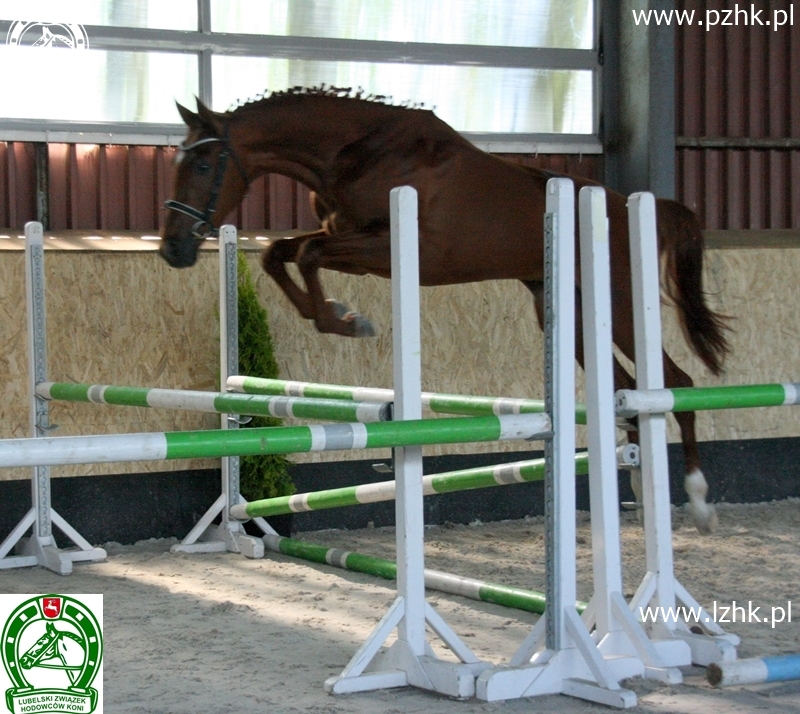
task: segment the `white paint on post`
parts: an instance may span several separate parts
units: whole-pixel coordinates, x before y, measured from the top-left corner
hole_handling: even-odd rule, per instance
[[[36,398],[36,384],[47,379],[46,307],[43,241],[43,225],[38,222],[28,222],[25,226],[26,247],[25,256],[28,351],[29,358],[30,432],[33,438],[45,436],[50,428],[48,404]],[[32,504],[37,517],[32,534],[45,545],[54,545],[52,538],[50,469],[43,465],[36,465],[32,474]]]
[[[380,388],[356,387],[353,393],[353,401],[372,402],[377,402],[394,401],[394,391],[390,389]]]
[[[585,187],[580,190],[579,205],[583,335],[584,339],[587,423],[593,566],[597,630],[600,638],[619,628],[612,614],[611,593],[622,593],[621,558],[617,474],[616,436],[614,406],[609,234],[605,190],[599,187]]]
[[[552,562],[548,559],[547,565],[549,585],[548,597],[551,589],[555,598],[548,605],[548,615],[553,617],[555,642],[547,642],[549,648],[562,649],[572,645],[564,614],[567,608],[573,608],[576,600],[576,573],[575,550],[576,535],[575,514],[575,336],[574,328],[575,312],[575,194],[573,182],[567,179],[550,179],[547,184],[546,211],[557,216],[552,254],[553,258],[553,283],[552,374],[553,386],[551,413],[553,433],[553,519],[547,526],[553,530],[546,535],[552,544]]]
[[[637,389],[664,389],[661,331],[661,306],[655,198],[649,193],[636,193],[629,197],[629,222],[634,319]],[[656,584],[653,605],[671,609],[675,604],[669,483],[667,453],[666,416],[662,414],[641,414],[638,419],[642,481],[647,571],[652,573]],[[674,622],[664,624],[669,630],[676,627]]]
[[[0,440],[0,467],[27,467],[152,460],[163,460],[167,458],[167,441],[164,433],[54,437],[45,437],[33,439],[12,439]]]
[[[219,230],[220,323],[220,366],[221,380],[226,380],[230,376],[239,373],[238,334],[238,273],[237,232],[235,226],[225,224]],[[226,497],[226,505],[229,507],[239,502],[239,479],[240,460],[238,456],[221,458],[221,488]],[[221,430],[238,429],[237,415],[220,414]],[[228,509],[224,508],[221,515],[223,527],[228,528]],[[234,523],[230,526],[239,530],[239,525]]]
[[[417,191],[405,185],[390,192],[392,294],[394,420],[412,420],[421,418],[421,359],[418,224]],[[406,641],[412,654],[418,658],[426,653],[425,618],[423,495],[422,490],[422,447],[403,447],[395,450],[398,592],[405,602],[405,612],[398,628],[398,638]]]
[[[200,391],[183,391],[153,388],[149,390],[146,396],[147,405],[154,408],[168,408],[190,410],[212,413],[216,411],[215,403],[216,393],[207,393]]]
[[[550,432],[552,428],[552,424],[549,415],[543,413],[541,414],[502,414],[497,417],[500,423],[500,431],[499,440],[510,440],[521,439],[532,440],[538,436],[540,437]]]
[[[666,413],[671,412],[674,406],[674,393],[668,389],[642,391],[638,390],[617,390],[615,397],[616,412],[620,416],[634,416],[640,414]]]

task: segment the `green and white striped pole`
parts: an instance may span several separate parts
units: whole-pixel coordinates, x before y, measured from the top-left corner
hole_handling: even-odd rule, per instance
[[[230,510],[230,517],[243,521],[256,517],[268,517],[283,514],[306,512],[395,500],[395,481],[381,482],[271,498],[234,505]],[[460,470],[423,477],[423,492],[424,496],[460,491],[544,480],[545,470],[545,459],[535,459],[491,466]],[[638,447],[630,444],[618,448],[618,465],[632,467],[638,463]],[[588,474],[588,454],[584,452],[575,455],[576,471],[578,475]]]
[[[411,420],[402,422],[352,423],[300,426],[253,428],[241,430],[212,430],[162,433],[10,439],[0,441],[0,467],[24,467],[113,462],[197,458],[218,458],[228,456],[299,453],[313,451],[363,449],[518,439],[532,440],[550,438],[550,419],[544,414],[512,415]]]
[[[657,414],[669,412],[677,412],[761,407],[787,406],[800,404],[800,383],[772,384],[640,390],[617,390],[615,397],[617,415],[632,416],[638,414]]]
[[[544,594],[536,591],[485,582],[429,569],[424,569],[424,582],[427,589],[465,597],[475,600],[494,603],[503,606],[540,614],[544,613],[546,604]],[[291,538],[274,535],[265,535],[263,539],[266,548],[274,552],[319,563],[393,580],[397,578],[397,564],[393,561],[343,550],[324,547]],[[576,602],[576,609],[581,613],[586,606],[585,602]]]
[[[227,379],[226,387],[231,391],[252,394],[263,394],[370,402],[393,401],[395,392],[391,389],[348,386],[240,376],[233,376]],[[454,395],[422,392],[422,402],[424,407],[436,413],[459,414],[473,416],[544,412],[544,400]],[[585,405],[579,404],[576,409],[576,423],[586,424],[586,412]]]
[[[142,407],[179,409],[213,413],[259,416],[290,417],[336,421],[370,423],[380,421],[388,421],[391,417],[391,403],[387,401],[381,402],[355,402],[351,400],[338,400],[244,394],[116,386],[45,382],[36,385],[36,395],[42,399]]]

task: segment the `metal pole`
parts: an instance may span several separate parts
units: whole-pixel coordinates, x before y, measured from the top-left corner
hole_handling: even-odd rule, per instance
[[[222,382],[239,371],[238,328],[238,267],[237,234],[235,227],[230,225],[223,225],[219,231],[220,271],[220,372]],[[238,456],[223,457],[221,465],[222,490],[228,506],[237,504],[239,500],[240,478],[240,460]],[[238,415],[221,414],[221,430],[237,430],[239,425]],[[223,527],[228,527],[228,508],[223,508],[221,515]]]
[[[254,517],[265,517],[284,514],[305,512],[393,500],[396,486],[394,481],[379,482],[277,497],[237,505],[231,509],[231,516],[242,521]],[[545,473],[545,459],[534,459],[491,466],[460,470],[425,476],[422,480],[424,496],[467,490],[542,481]],[[638,446],[631,444],[617,448],[617,457],[620,468],[631,468],[638,463]],[[587,452],[575,454],[576,475],[584,475],[590,472]]]
[[[396,229],[392,231],[392,301],[394,400],[394,419],[399,421],[420,419],[422,414],[421,393],[421,357],[417,191],[410,187],[402,187],[390,191],[391,220]],[[396,448],[394,456],[395,474],[397,484],[396,507],[396,539],[398,570],[398,596],[404,598],[405,614],[398,627],[398,637],[406,642],[412,655],[421,658],[426,652],[424,566],[424,534],[422,480],[422,448],[417,446]]]
[[[632,288],[633,294],[637,389],[662,389],[664,385],[661,334],[661,300],[658,276],[659,270],[656,225],[655,200],[651,193],[636,193],[629,198],[629,214]],[[642,480],[645,537],[646,562],[649,578],[656,582],[655,605],[666,608],[675,607],[670,501],[665,414],[643,414],[638,418]]]
[[[30,222],[25,225],[26,247],[25,255],[28,327],[29,383],[30,392],[31,437],[36,438],[46,436],[50,430],[49,409],[47,402],[36,397],[36,385],[47,378],[46,312],[43,239],[43,228],[41,223]],[[50,479],[50,471],[48,466],[34,466],[32,480],[32,497],[36,518],[34,528],[34,537],[47,540],[52,539]]]
[[[298,453],[319,451],[382,448],[519,439],[530,440],[547,438],[550,433],[550,421],[547,415],[532,414],[483,417],[438,418],[398,422],[352,423],[280,427],[251,428],[238,430],[207,430],[182,432],[13,439],[0,440],[0,468],[190,458],[218,458],[229,456]]]
[[[426,589],[457,595],[476,600],[498,604],[502,606],[542,614],[545,608],[545,594],[536,591],[487,582],[433,570],[425,569],[424,574]],[[388,579],[395,579],[397,571],[396,562],[354,552],[320,546],[292,538],[268,535],[264,537],[265,546],[271,551],[356,572],[364,573]],[[575,602],[576,609],[580,612],[585,608],[586,603]]]
[[[388,421],[391,416],[391,402],[368,402],[262,395],[119,386],[45,382],[37,384],[36,393],[41,399],[127,406],[191,410],[211,413],[318,419],[333,421],[354,421],[365,422]]]
[[[282,395],[298,397],[347,400],[371,402],[394,401],[394,393],[393,389],[347,386],[272,379],[262,379],[245,376],[233,376],[227,380],[227,390],[251,394]],[[422,392],[422,406],[436,413],[474,415],[524,413],[539,413],[544,411],[544,401],[534,399],[457,395]],[[575,422],[586,424],[586,406],[580,403],[576,407]]]
[[[544,445],[548,468],[545,482],[546,558],[547,573],[546,590],[548,604],[545,641],[548,650],[558,651],[569,646],[570,640],[564,618],[565,607],[576,600],[575,525],[575,434],[574,425],[575,403],[575,346],[574,327],[575,301],[574,263],[575,259],[575,234],[574,185],[568,179],[550,179],[547,184],[545,227],[546,238],[545,249],[546,277],[545,287],[546,359],[545,369],[547,413],[551,415],[554,437]]]
[[[585,187],[580,190],[579,201],[582,315],[583,325],[588,436],[593,565],[598,638],[621,628],[612,615],[612,594],[622,594],[622,586],[619,509],[613,382],[613,368],[609,238],[605,191],[599,187]]]

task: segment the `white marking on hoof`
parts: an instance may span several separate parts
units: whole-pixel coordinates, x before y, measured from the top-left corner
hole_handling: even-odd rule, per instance
[[[327,299],[326,303],[332,308],[334,315],[337,319],[341,319],[348,313],[349,309],[345,305],[338,301],[334,299]]]
[[[708,485],[702,472],[697,468],[685,476],[684,486],[689,499],[689,512],[698,531],[702,534],[711,534],[716,528],[718,520],[714,507],[705,501],[708,490]]]
[[[359,313],[354,312],[350,312],[343,318],[347,321],[353,320],[354,324],[354,328],[355,336],[360,338],[365,337],[374,337],[376,332],[370,320]]]
[[[375,329],[370,321],[358,312],[352,311],[346,306],[340,302],[334,299],[327,299],[326,302],[333,310],[336,319],[347,322],[352,322],[354,326],[354,337],[371,337],[376,335]]]

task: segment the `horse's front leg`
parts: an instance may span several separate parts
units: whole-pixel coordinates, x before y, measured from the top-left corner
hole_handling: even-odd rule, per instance
[[[359,313],[334,300],[326,299],[318,274],[320,267],[355,274],[364,274],[368,272],[384,273],[388,276],[388,241],[381,241],[379,236],[355,233],[351,235],[320,236],[306,242],[297,258],[298,267],[307,287],[308,295],[313,307],[315,325],[318,331],[352,337],[368,337],[376,334],[371,322]],[[384,242],[387,250],[383,250]]]
[[[313,303],[309,295],[300,288],[291,277],[286,269],[286,263],[297,262],[297,257],[307,240],[312,240],[325,233],[321,230],[316,232],[292,238],[279,239],[266,248],[261,258],[262,266],[266,273],[272,277],[284,293],[305,319],[315,319],[315,314]]]

